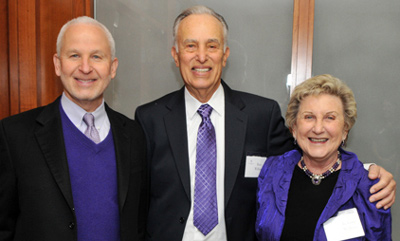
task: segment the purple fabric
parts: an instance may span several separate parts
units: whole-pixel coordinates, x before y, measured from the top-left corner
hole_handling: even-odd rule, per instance
[[[198,113],[202,116],[202,121],[199,127],[197,139],[196,156],[195,181],[194,200],[194,225],[206,236],[218,223],[218,212],[216,192],[216,140],[214,128],[209,117],[212,111],[212,107],[207,104],[205,104],[198,109]]]
[[[98,144],[96,144],[89,139],[75,127],[65,114],[61,107],[60,109],[65,143],[68,162],[72,192],[77,225],[78,241],[94,240],[115,241],[120,240],[119,210],[118,205],[116,160],[113,140],[111,130],[105,140]]]
[[[371,181],[368,177],[368,172],[364,169],[362,164],[354,153],[344,151],[340,149],[342,156],[342,167],[336,185],[330,198],[318,221],[314,235],[314,240],[322,241],[327,240],[324,232],[323,223],[332,217],[336,215],[338,211],[350,209],[355,207],[358,211],[365,234],[365,237],[355,238],[350,240],[391,240],[391,215],[390,210],[376,209],[375,204],[368,201],[370,187],[378,181]],[[281,234],[285,220],[285,213],[289,188],[294,168],[302,156],[296,149],[279,156],[268,158],[263,167],[258,178],[257,205],[258,210],[256,224],[256,231],[259,241],[280,240]]]

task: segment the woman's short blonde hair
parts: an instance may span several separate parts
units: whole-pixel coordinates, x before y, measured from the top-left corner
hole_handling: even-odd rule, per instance
[[[295,88],[291,96],[288,106],[286,114],[286,124],[289,128],[292,131],[296,121],[300,105],[302,100],[307,96],[314,95],[327,94],[339,97],[343,104],[344,113],[345,121],[345,130],[349,132],[355,123],[357,116],[357,110],[356,103],[353,92],[346,84],[337,78],[327,74],[323,75],[319,75],[306,80]]]

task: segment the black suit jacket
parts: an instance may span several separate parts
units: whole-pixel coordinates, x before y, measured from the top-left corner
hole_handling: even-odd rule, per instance
[[[59,108],[60,98],[51,104],[4,119],[0,123],[0,241],[10,240],[71,241],[77,238],[77,227],[72,194]],[[110,122],[113,135],[116,154],[118,183],[118,195],[120,218],[120,230],[121,240],[142,240],[144,235],[147,203],[146,162],[146,150],[144,134],[138,123],[112,110],[106,105],[106,111]]]
[[[231,90],[223,81],[225,96],[225,217],[228,240],[242,241],[255,239],[256,198],[257,178],[244,178],[245,160],[247,155],[271,156],[281,154],[293,148],[292,138],[284,123],[278,104],[272,100],[246,93]],[[176,241],[182,239],[191,204],[189,167],[188,146],[184,94],[184,87],[155,101],[139,107],[136,112],[136,118],[143,127],[147,140],[151,181],[147,239],[158,241]]]

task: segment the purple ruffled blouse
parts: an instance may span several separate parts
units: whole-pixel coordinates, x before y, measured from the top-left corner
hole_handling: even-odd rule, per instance
[[[338,179],[331,196],[320,217],[317,223],[314,234],[314,240],[323,241],[327,240],[322,224],[332,217],[336,215],[338,211],[356,208],[358,212],[365,233],[365,237],[354,238],[350,240],[391,240],[391,214],[390,210],[376,209],[375,204],[368,201],[370,196],[369,189],[378,180],[372,180],[368,179],[368,172],[364,169],[362,164],[354,153],[348,152],[340,149],[342,156],[342,167]],[[285,213],[290,185],[294,167],[301,158],[301,153],[297,150],[292,150],[280,156],[269,157],[265,163],[260,173],[258,180],[256,233],[259,241],[276,241],[280,239],[285,220]]]

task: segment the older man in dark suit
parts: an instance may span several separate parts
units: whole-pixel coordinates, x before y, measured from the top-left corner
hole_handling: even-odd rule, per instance
[[[36,240],[40,241],[107,240],[143,240],[145,230],[147,203],[146,149],[144,135],[138,123],[111,109],[104,103],[103,93],[116,73],[119,61],[115,57],[115,44],[112,36],[105,26],[90,17],[80,17],[65,24],[61,30],[57,42],[57,53],[53,57],[56,73],[61,79],[64,89],[63,95],[51,104],[4,119],[0,123],[0,240]]]
[[[266,157],[281,154],[293,148],[293,141],[284,123],[278,104],[273,100],[237,91],[232,90],[221,79],[222,70],[225,66],[230,52],[227,42],[228,27],[222,16],[203,6],[195,6],[184,11],[175,19],[174,29],[175,45],[171,51],[177,67],[179,67],[185,86],[179,90],[138,108],[136,112],[136,118],[142,126],[147,139],[151,181],[150,188],[150,208],[148,220],[147,239],[158,241],[197,240],[240,241],[255,240],[256,197],[257,177]],[[389,199],[393,200],[394,187],[393,182],[385,196],[392,195]],[[392,178],[389,173],[385,179],[383,186],[391,182]]]

